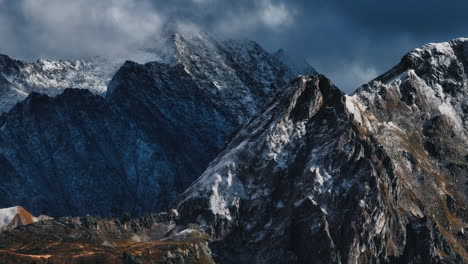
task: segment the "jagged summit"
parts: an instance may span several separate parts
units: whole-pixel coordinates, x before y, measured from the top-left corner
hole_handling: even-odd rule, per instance
[[[468,182],[468,99],[468,39],[460,38],[448,42],[428,44],[405,55],[399,64],[391,70],[357,90],[353,96],[347,97],[349,109],[355,112],[354,119],[359,124],[364,134],[371,135],[386,152],[392,164],[395,176],[405,181],[407,188],[412,189],[412,199],[418,201],[421,212],[427,219],[425,226],[434,233],[434,241],[441,234],[446,242],[466,261],[468,255],[466,249],[468,244],[467,239],[463,234],[468,222],[466,209]],[[422,233],[421,227],[412,227]],[[443,245],[433,245],[436,249]]]

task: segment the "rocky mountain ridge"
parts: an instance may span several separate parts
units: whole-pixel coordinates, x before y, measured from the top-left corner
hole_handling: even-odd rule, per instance
[[[178,200],[177,207],[183,219],[199,223],[215,240],[213,247],[221,263],[396,263],[462,263],[468,260],[466,231],[468,224],[466,211],[468,172],[467,160],[468,148],[466,137],[468,91],[466,70],[468,65],[468,39],[457,39],[447,43],[430,44],[407,54],[395,68],[366,85],[350,96],[343,94],[323,76],[302,77],[294,81],[258,116],[245,125],[202,175]]]
[[[150,235],[152,228],[140,228],[144,220],[130,220],[129,225],[119,226],[116,220],[105,220],[90,228],[81,220],[74,220],[71,226],[61,220],[18,228],[4,234],[5,250],[0,252],[10,260],[40,256],[44,261],[77,255],[68,246],[77,243],[87,250],[87,257],[112,263],[125,261],[122,250],[130,250],[132,262],[181,263],[173,256],[174,251],[186,261],[200,261],[200,255],[209,263],[384,263],[468,263],[468,216],[466,209],[468,194],[468,39],[456,39],[445,43],[429,44],[408,53],[393,69],[364,85],[351,95],[344,94],[323,75],[300,76],[273,94],[268,90],[279,85],[286,71],[280,71],[275,59],[248,47],[251,65],[259,66],[268,61],[275,62],[253,74],[251,78],[236,66],[245,57],[233,59],[227,46],[195,43],[178,44],[181,51],[193,49],[193,54],[176,64],[150,63],[142,65],[127,61],[112,80],[105,98],[80,90],[67,90],[55,99],[35,93],[0,119],[2,155],[10,157],[21,149],[40,154],[35,164],[47,164],[57,171],[65,164],[78,164],[63,171],[77,171],[76,175],[56,184],[77,183],[88,173],[94,173],[88,179],[99,179],[94,186],[118,190],[125,195],[96,198],[95,194],[87,193],[89,199],[73,200],[60,193],[53,201],[65,198],[64,208],[80,202],[96,204],[98,211],[110,206],[104,201],[119,201],[115,213],[138,204],[136,212],[164,206],[144,203],[160,202],[182,191],[173,189],[190,183],[191,179],[177,176],[200,170],[201,176],[172,203],[176,209],[162,214],[171,217],[157,220],[154,226],[165,225],[157,238]],[[16,179],[10,186],[22,187],[29,180],[17,172],[20,163],[11,164],[12,158],[2,158],[5,171],[2,180]],[[37,253],[24,237],[56,241]],[[193,233],[198,235],[178,238],[176,249],[164,241],[173,234]],[[271,100],[264,105],[249,100],[259,94],[271,95]],[[45,120],[54,120],[56,129],[41,137],[46,125]],[[84,164],[93,164],[93,170],[80,171],[76,156]],[[240,99],[231,91],[230,82],[240,86]],[[50,186],[54,177],[43,177],[45,186]],[[128,241],[129,237],[133,244],[112,245],[107,243]],[[37,131],[30,137],[16,131]],[[230,137],[228,131],[245,121]],[[62,235],[51,238],[47,236],[56,230]],[[69,150],[87,155],[61,154]],[[203,153],[210,152],[213,157],[222,148],[221,153],[213,159]],[[143,244],[134,244],[134,239],[143,237]],[[76,229],[88,237],[76,237]],[[11,144],[30,141],[42,144]],[[9,197],[14,197],[12,192],[2,189]],[[78,188],[70,193],[82,192],[85,188]],[[209,166],[202,173],[202,162]],[[89,152],[97,155],[85,160]],[[250,111],[252,105],[257,105],[256,111]],[[223,149],[224,141],[229,138],[229,142]],[[155,175],[170,175],[158,179]],[[15,157],[19,161],[28,159]]]
[[[257,112],[285,83],[292,70],[275,57],[253,42],[236,42],[236,49],[207,35],[191,38],[174,35],[174,46],[178,51],[176,55],[180,61],[172,65],[158,62],[140,64],[128,61],[117,72],[112,79],[104,96],[96,95],[85,89],[66,89],[59,95],[52,97],[34,92],[8,112],[0,116],[0,164],[4,169],[0,171],[0,178],[4,184],[0,186],[0,207],[20,204],[30,209],[33,213],[57,216],[96,214],[106,216],[127,212],[137,215],[157,211],[166,206],[193,181],[225,144],[228,136],[238,126]],[[237,86],[225,86],[234,81]],[[214,84],[226,84],[218,87]]]

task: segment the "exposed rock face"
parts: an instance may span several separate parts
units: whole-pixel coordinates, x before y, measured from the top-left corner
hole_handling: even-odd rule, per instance
[[[143,65],[127,61],[117,72],[110,83],[104,98],[82,89],[67,89],[61,94],[55,97],[31,93],[28,98],[0,117],[0,163],[4,169],[0,170],[0,207],[21,204],[35,212],[54,216],[95,214],[100,215],[120,215],[123,211],[138,215],[159,210],[164,207],[196,179],[225,144],[226,138],[236,127],[256,113],[264,103],[272,99],[293,72],[286,65],[253,42],[219,42],[206,34],[185,39],[179,35],[174,35],[175,60],[172,65],[154,62]]]
[[[412,200],[416,201],[424,215],[422,219],[409,219],[408,241],[405,251],[418,254],[412,246],[413,241],[427,237],[429,249],[425,249],[432,257],[433,262],[445,257],[448,262],[456,262],[459,258],[454,258],[454,252],[460,255],[466,263],[468,256],[468,237],[464,235],[468,222],[466,207],[468,199],[468,79],[468,39],[456,39],[446,43],[428,44],[407,54],[395,68],[358,90],[353,97],[367,116],[356,116],[369,135],[373,135],[385,150],[392,162],[394,174],[412,193]],[[418,258],[424,261],[424,255]],[[415,233],[420,236],[415,239]]]
[[[220,240],[221,262],[266,263],[273,261],[277,263],[312,263],[317,260],[325,263],[341,261],[340,247],[345,245],[350,248],[357,235],[368,231],[362,224],[365,219],[361,204],[370,199],[375,207],[382,201],[376,188],[377,174],[370,159],[373,153],[364,153],[366,148],[372,149],[359,135],[357,128],[353,126],[345,107],[345,96],[325,78],[319,75],[297,79],[259,116],[248,123],[235,137],[226,149],[209,167],[191,188],[180,197],[179,208],[183,217],[191,217],[202,224],[206,223],[207,231]],[[387,206],[380,204],[381,211]],[[368,229],[375,228],[370,223]],[[351,249],[361,251],[355,246]]]
[[[177,205],[183,220],[200,223],[217,242],[212,244],[220,263],[462,263],[468,261],[467,213],[468,185],[467,95],[468,39],[458,39],[447,43],[427,45],[408,53],[395,68],[361,88],[353,96],[344,95],[323,76],[301,77],[293,82],[260,114],[245,125],[196,182],[178,200]]]
[[[124,210],[130,211],[138,205],[132,184],[136,181],[125,177],[125,167],[120,156],[125,151],[132,152],[136,146],[145,147],[140,141],[136,131],[124,116],[117,115],[101,96],[91,94],[88,90],[69,89],[55,98],[35,93],[30,94],[25,101],[15,106],[11,111],[0,118],[1,127],[0,140],[3,168],[7,169],[0,172],[2,182],[0,195],[2,204],[21,203],[28,208],[32,208],[32,212],[53,215],[68,214],[72,215],[101,214]],[[127,142],[133,142],[130,147]]]

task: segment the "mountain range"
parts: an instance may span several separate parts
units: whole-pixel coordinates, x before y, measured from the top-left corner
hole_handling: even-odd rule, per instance
[[[465,71],[468,67],[468,39],[457,39],[448,43],[430,44],[407,54],[393,69],[360,88],[353,95],[345,95],[321,74],[295,79],[258,117],[251,120],[235,135],[229,145],[210,165],[201,176],[179,199],[177,207],[183,219],[200,223],[206,232],[214,237],[222,255],[221,263],[460,263],[467,260],[468,253],[466,201],[468,192],[468,121],[467,78]]]
[[[53,216],[71,216],[20,227],[0,234],[0,255],[9,262],[64,263],[88,262],[101,263],[468,263],[468,215],[466,210],[468,188],[468,39],[455,39],[449,42],[427,44],[406,54],[396,66],[348,95],[341,91],[328,79],[303,62],[293,61],[281,50],[272,55],[252,41],[220,41],[207,34],[188,36],[175,34],[171,40],[173,52],[168,61],[140,64],[128,61],[113,75],[104,94],[84,89],[67,89],[54,97],[33,92],[0,117],[0,196],[0,208],[21,204],[36,214],[43,213]],[[103,216],[107,218],[94,218],[85,214]]]
[[[42,71],[31,73],[16,83],[21,83],[37,75],[49,76],[47,83],[60,83],[54,87],[49,87],[46,94],[36,92],[34,87],[26,98],[0,117],[0,178],[3,183],[0,187],[0,208],[20,204],[35,214],[45,214],[55,216],[77,216],[89,214],[107,216],[127,212],[137,215],[162,209],[198,177],[211,159],[222,149],[228,136],[243,122],[249,119],[290,80],[298,74],[278,57],[267,52],[252,41],[219,41],[206,33],[187,37],[175,33],[172,41],[174,52],[168,63],[156,62],[142,64],[126,61],[111,79],[105,92],[101,89],[76,89],[94,87],[98,83],[106,83],[105,79],[95,78],[102,73],[91,70],[92,74],[78,67],[73,75],[69,73],[70,69],[57,71],[52,69],[52,77]],[[76,87],[53,96],[62,86],[68,84]],[[309,66],[303,69],[304,74],[315,73],[314,69]],[[13,60],[11,68],[17,68],[24,63]],[[70,74],[73,78],[62,84],[58,79],[66,79]],[[17,98],[5,97],[12,104]],[[86,83],[76,82],[81,79],[90,80]],[[67,66],[72,62],[60,62]],[[84,74],[86,78],[74,78]]]

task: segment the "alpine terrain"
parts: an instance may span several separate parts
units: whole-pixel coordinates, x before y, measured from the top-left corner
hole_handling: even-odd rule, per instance
[[[177,207],[184,221],[199,223],[214,240],[212,246],[220,263],[463,263],[468,261],[468,215],[466,209],[468,194],[468,56],[468,39],[457,39],[447,43],[429,44],[407,54],[393,69],[360,88],[352,96],[345,95],[324,76],[318,75],[298,78],[291,83],[255,118],[246,123],[220,155],[212,162],[202,175],[178,200]]]
[[[455,39],[449,42],[428,44],[405,55],[395,67],[348,95],[339,90],[331,81],[308,65],[291,59],[281,50],[272,55],[252,41],[221,41],[204,33],[190,36],[175,34],[171,40],[173,52],[166,61],[141,64],[128,61],[116,72],[102,96],[85,89],[66,89],[55,97],[33,92],[0,117],[0,206],[8,207],[19,203],[35,214],[44,213],[53,216],[66,216],[8,229],[0,234],[0,259],[6,263],[299,263],[468,263],[468,39]]]
[[[252,41],[220,41],[205,33],[188,36],[176,34],[172,37],[172,52],[166,63],[152,62],[144,65],[128,61],[113,76],[105,92],[101,85],[106,83],[105,74],[81,63],[39,61],[33,65],[7,59],[3,73],[10,80],[6,86],[9,90],[30,92],[26,98],[0,117],[0,207],[7,207],[20,204],[35,214],[45,214],[53,216],[118,215],[126,212],[141,216],[146,212],[155,212],[166,206],[194,181],[223,147],[229,134],[251,117],[289,81],[299,74],[310,74],[316,71],[306,64],[300,73],[297,67],[290,67],[290,61],[268,53]],[[74,87],[52,97],[55,92],[67,86]],[[15,102],[16,98],[5,97],[9,103]],[[53,91],[44,95],[35,91]],[[42,85],[48,89],[31,89]],[[78,89],[91,87],[97,89]],[[47,86],[48,82],[56,86]]]

